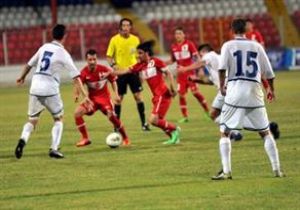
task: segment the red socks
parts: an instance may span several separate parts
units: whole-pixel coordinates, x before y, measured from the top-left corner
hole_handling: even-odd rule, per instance
[[[75,122],[79,131],[81,134],[83,138],[88,139],[88,135],[87,130],[85,124],[85,122],[82,117],[75,117]]]
[[[204,97],[200,92],[197,92],[193,94],[197,99],[198,101],[202,106],[205,111],[205,112],[209,112],[208,104],[207,103]]]
[[[187,105],[186,98],[184,97],[179,97],[179,102],[181,111],[184,117],[187,117],[188,116],[187,109]]]

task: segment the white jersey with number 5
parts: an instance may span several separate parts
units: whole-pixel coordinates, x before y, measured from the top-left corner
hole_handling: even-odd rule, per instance
[[[232,106],[244,108],[249,108],[264,107],[264,97],[263,92],[261,86],[261,78],[262,74],[266,79],[274,78],[274,73],[265,51],[262,46],[258,43],[254,41],[248,40],[243,37],[237,37],[236,39],[224,43],[221,49],[221,57],[219,69],[223,69],[228,71],[227,73],[228,77],[226,94],[225,99],[225,104]]]
[[[50,42],[52,43],[47,43],[42,46],[35,54],[28,63],[29,66],[35,66],[36,68],[35,72],[32,78],[30,92],[31,95],[42,96],[50,96],[54,95],[59,94],[60,77],[59,73],[65,69],[69,71],[70,76],[73,78],[80,75],[80,73],[77,69],[70,55],[59,42],[55,41]]]

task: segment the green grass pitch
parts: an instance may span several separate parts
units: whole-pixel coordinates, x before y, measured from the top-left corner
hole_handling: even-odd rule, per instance
[[[61,147],[66,158],[61,160],[49,159],[48,154],[52,124],[51,116],[45,111],[36,130],[32,135],[21,159],[17,160],[14,156],[14,150],[23,126],[27,119],[28,86],[18,88],[14,87],[0,88],[0,209],[100,209],[106,210],[115,209],[142,210],[241,209],[300,209],[300,203],[300,100],[300,71],[277,73],[277,78],[275,82],[277,102],[267,105],[270,120],[278,122],[281,130],[281,138],[277,141],[280,154],[282,168],[288,176],[281,179],[273,178],[271,168],[263,147],[263,143],[256,133],[244,131],[244,141],[233,143],[232,162],[234,180],[217,182],[209,180],[220,167],[218,147],[219,134],[217,126],[212,122],[205,120],[203,111],[189,92],[188,99],[190,122],[180,125],[182,129],[181,141],[179,145],[166,146],[161,143],[167,138],[161,130],[152,127],[152,131],[148,133],[142,132],[135,103],[131,94],[126,95],[122,109],[122,119],[133,145],[127,148],[109,149],[105,144],[105,137],[112,131],[112,127],[106,118],[100,112],[91,117],[85,117],[93,144],[83,148],[76,148],[75,143],[80,139],[74,123],[73,114],[76,105],[72,100],[72,85],[63,85],[61,89],[65,107],[64,130]],[[176,122],[181,116],[178,106],[178,97],[173,102],[167,116],[168,121]],[[210,104],[217,91],[215,87],[199,86]],[[145,83],[144,99],[148,116],[151,110],[151,96]]]

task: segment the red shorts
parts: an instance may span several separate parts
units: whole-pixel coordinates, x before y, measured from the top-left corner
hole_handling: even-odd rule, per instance
[[[168,92],[161,96],[154,96],[152,99],[153,108],[152,110],[152,114],[157,115],[158,115],[159,118],[164,118],[169,108],[171,103],[172,97],[169,92]]]
[[[178,75],[177,80],[177,90],[180,95],[183,95],[187,93],[188,89],[190,89],[192,91],[196,91],[198,89],[198,85],[195,83],[188,80],[188,77],[193,75],[195,74],[181,74],[183,75]]]
[[[93,115],[97,110],[99,110],[104,114],[106,115],[108,111],[114,111],[113,107],[113,103],[110,98],[106,98],[100,97],[102,98],[95,98],[91,99],[94,104],[93,108],[94,109],[85,114],[89,115]],[[80,105],[87,110],[88,110],[87,105],[84,103]]]

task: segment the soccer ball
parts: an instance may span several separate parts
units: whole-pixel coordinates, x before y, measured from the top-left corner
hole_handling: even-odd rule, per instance
[[[111,148],[115,148],[119,147],[122,143],[122,137],[119,133],[115,132],[111,133],[106,137],[106,144]]]

